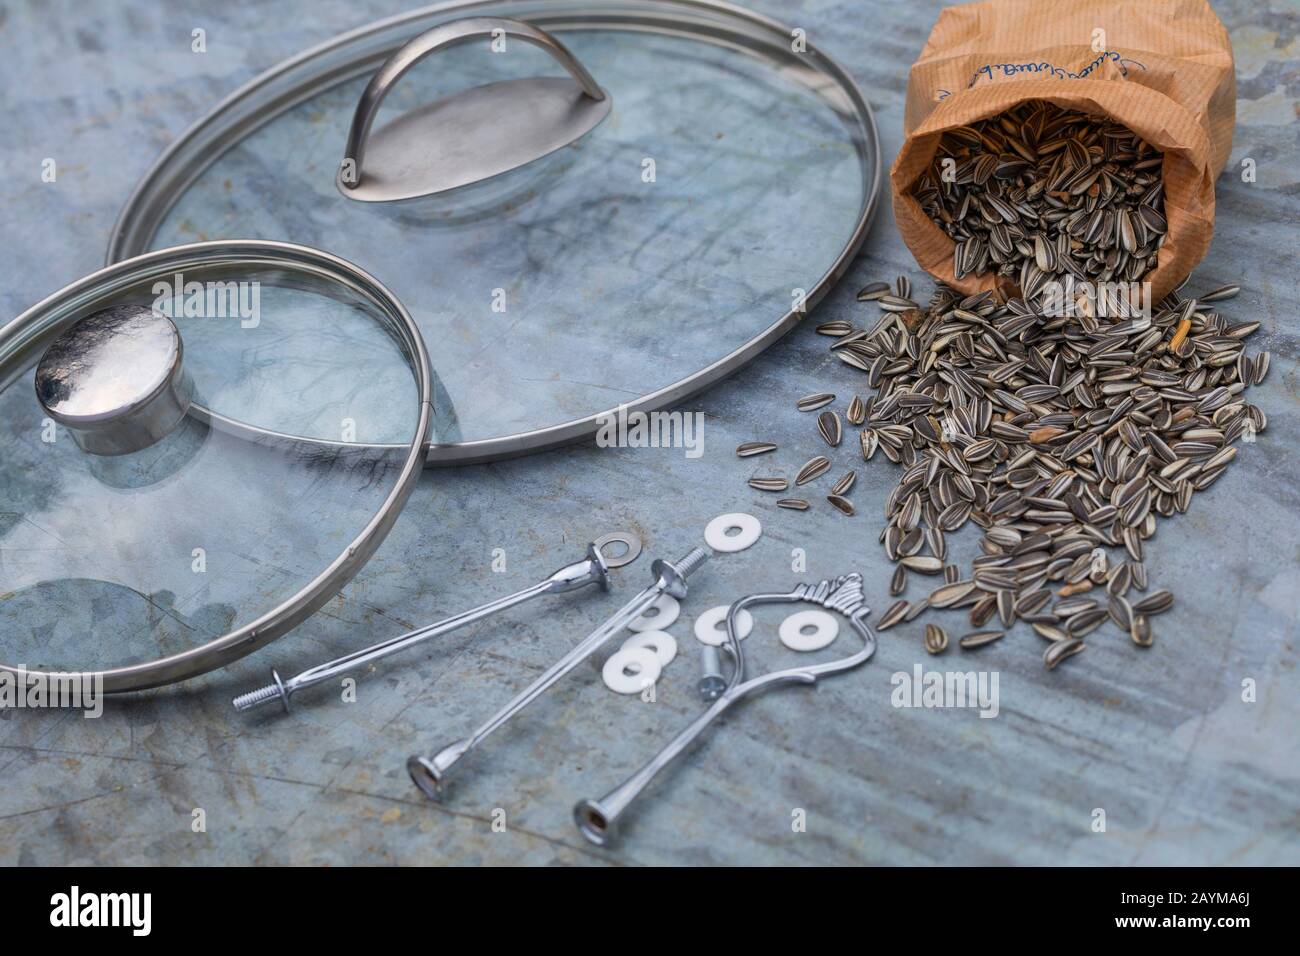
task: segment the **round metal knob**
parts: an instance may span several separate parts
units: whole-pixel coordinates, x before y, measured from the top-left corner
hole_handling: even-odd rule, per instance
[[[178,329],[167,316],[136,304],[108,308],[82,319],[52,343],[36,368],[35,386],[38,399],[49,417],[69,430],[82,450],[102,456],[120,455],[145,449],[165,437],[183,420],[191,405],[192,386],[183,368],[183,346]]]

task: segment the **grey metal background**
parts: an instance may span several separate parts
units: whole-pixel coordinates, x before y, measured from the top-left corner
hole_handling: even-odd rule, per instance
[[[1300,863],[1300,715],[1295,646],[1300,597],[1297,462],[1296,222],[1300,220],[1300,55],[1292,0],[1214,3],[1233,36],[1240,88],[1233,158],[1218,185],[1218,230],[1192,290],[1239,280],[1245,290],[1222,311],[1265,325],[1250,347],[1273,350],[1271,378],[1250,396],[1269,413],[1270,426],[1187,516],[1162,525],[1148,550],[1153,582],[1176,591],[1176,608],[1155,619],[1156,647],[1144,652],[1106,627],[1089,639],[1090,649],[1051,674],[1040,665],[1041,642],[1022,628],[982,652],[927,657],[916,625],[885,632],[873,662],[814,690],[787,689],[743,706],[648,794],[611,850],[586,847],[568,819],[573,802],[614,786],[696,713],[693,613],[750,591],[860,569],[879,608],[889,568],[875,542],[883,500],[898,473],[882,458],[859,470],[856,518],[843,518],[818,500],[809,514],[782,513],[743,483],[752,473],[792,472],[819,449],[812,418],[792,411],[794,397],[826,387],[847,399],[862,378],[830,356],[811,325],[835,317],[863,320],[875,311],[852,300],[864,281],[906,273],[926,289],[884,206],[858,263],[806,324],[744,371],[686,408],[705,413],[704,456],[689,460],[680,449],[570,449],[506,463],[427,473],[386,544],[353,584],[310,623],[257,656],[189,685],[112,703],[98,721],[67,712],[0,711],[0,861],[7,863],[1154,863]],[[241,82],[304,47],[405,5],[391,1],[113,3],[0,3],[0,120],[7,131],[0,190],[6,258],[0,273],[0,317],[7,317],[101,263],[107,230],[130,189],[167,140]],[[445,808],[423,801],[401,767],[406,756],[457,738],[648,580],[649,556],[675,556],[697,542],[709,517],[736,509],[760,515],[766,535],[753,550],[718,559],[696,577],[676,633],[686,653],[666,669],[655,705],[610,695],[591,661],[468,761]],[[355,705],[320,690],[292,716],[234,714],[229,697],[262,681],[269,667],[307,664],[508,592],[579,556],[587,539],[614,528],[633,528],[647,540],[647,557],[620,572],[614,594],[561,597],[534,620],[519,612],[393,662],[360,679]],[[762,1],[751,6],[799,27],[852,71],[876,111],[887,160],[898,150],[906,74],[940,7],[932,3]],[[918,662],[932,668],[999,671],[1002,713],[990,721],[969,710],[893,709],[889,676]],[[778,456],[739,462],[733,447],[755,437],[782,443]],[[0,487],[0,522],[21,520],[23,500]],[[773,646],[776,615],[760,615],[755,648]],[[208,30],[208,54],[189,52],[193,27]],[[1237,171],[1246,156],[1257,162],[1258,182],[1243,184]],[[40,182],[40,161],[58,159],[58,184]],[[807,550],[807,575],[790,572],[792,548]],[[807,811],[807,833],[791,832],[792,809]],[[1107,833],[1091,832],[1093,808],[1106,809]],[[505,548],[507,572],[491,572],[492,549]],[[193,809],[206,811],[207,833],[191,832]],[[1241,702],[1242,680],[1257,682],[1257,702]],[[505,832],[491,829],[494,808],[506,811]],[[855,466],[847,446],[836,465]]]

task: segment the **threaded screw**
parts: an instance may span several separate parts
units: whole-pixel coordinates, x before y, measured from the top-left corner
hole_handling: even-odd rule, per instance
[[[277,698],[281,699],[287,713],[289,709],[289,695],[277,672],[273,669],[272,674],[275,683],[238,696],[231,701],[237,711],[247,710]]]
[[[709,559],[710,553],[703,548],[695,547],[673,565],[683,578],[687,578]]]

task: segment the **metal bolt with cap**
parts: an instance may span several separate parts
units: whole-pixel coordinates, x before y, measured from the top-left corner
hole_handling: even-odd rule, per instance
[[[718,647],[711,645],[704,645],[701,650],[701,665],[702,675],[697,686],[702,698],[707,701],[715,700],[726,690],[727,682],[722,672],[720,655]]]
[[[434,624],[422,627],[313,667],[285,680],[273,668],[271,684],[236,697],[232,702],[236,710],[247,710],[273,700],[280,700],[286,713],[290,710],[290,697],[299,690],[333,679],[426,641],[446,634],[538,596],[571,592],[591,584],[599,584],[604,591],[609,589],[609,570],[626,566],[639,556],[642,547],[639,537],[627,532],[615,532],[600,536],[588,546],[586,558],[562,567],[534,585]],[[618,557],[608,557],[602,549],[616,543],[626,548]]]
[[[659,559],[652,563],[653,582],[592,632],[537,679],[469,736],[445,747],[429,757],[411,756],[407,762],[407,769],[413,781],[427,797],[441,801],[444,792],[446,775],[461,758],[530,703],[536,699],[600,647],[623,630],[665,593],[679,599],[684,598],[687,592],[686,579],[708,560],[709,552],[697,546],[676,562]]]

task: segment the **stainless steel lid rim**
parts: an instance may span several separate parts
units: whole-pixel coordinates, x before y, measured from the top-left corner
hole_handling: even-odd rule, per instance
[[[42,345],[65,329],[96,301],[124,291],[165,268],[191,268],[223,263],[248,263],[299,270],[336,283],[369,300],[384,317],[406,353],[419,395],[416,430],[409,446],[391,446],[408,449],[394,484],[373,516],[337,557],[295,594],[247,624],[196,647],[144,663],[99,670],[52,672],[0,664],[0,670],[15,674],[72,673],[83,679],[101,679],[106,693],[145,690],[193,677],[226,665],[257,650],[301,624],[341,590],[378,549],[392,527],[422,474],[433,416],[431,364],[417,325],[396,298],[376,279],[346,260],[305,246],[269,240],[217,240],[159,250],[104,267],[38,302],[0,329],[0,391],[8,387],[34,363]],[[276,438],[276,433],[235,422],[230,429],[249,439]],[[59,308],[66,318],[39,329],[41,315]],[[192,408],[200,416],[222,418],[197,405]]]
[[[413,34],[447,16],[499,11],[503,0],[454,0],[391,17],[342,34],[289,58],[240,87],[177,137],[137,185],[113,227],[106,256],[108,262],[143,251],[180,195],[229,147],[294,106],[332,86],[372,71]],[[702,369],[629,402],[554,425],[490,438],[430,445],[427,465],[442,466],[488,462],[579,442],[594,435],[603,420],[619,409],[651,411],[700,393],[747,363],[793,328],[842,276],[861,248],[875,212],[883,176],[878,134],[872,110],[846,69],[809,42],[799,56],[827,81],[817,89],[824,98],[833,88],[856,121],[865,142],[862,198],[855,226],[835,261],[806,293],[804,310],[786,313],[736,349]],[[789,54],[791,30],[774,20],[717,0],[607,0],[587,3],[522,0],[512,5],[511,15],[550,30],[636,30],[683,35],[756,54],[756,46]],[[305,445],[343,448],[346,444],[301,437]],[[319,61],[340,60],[321,72]]]

